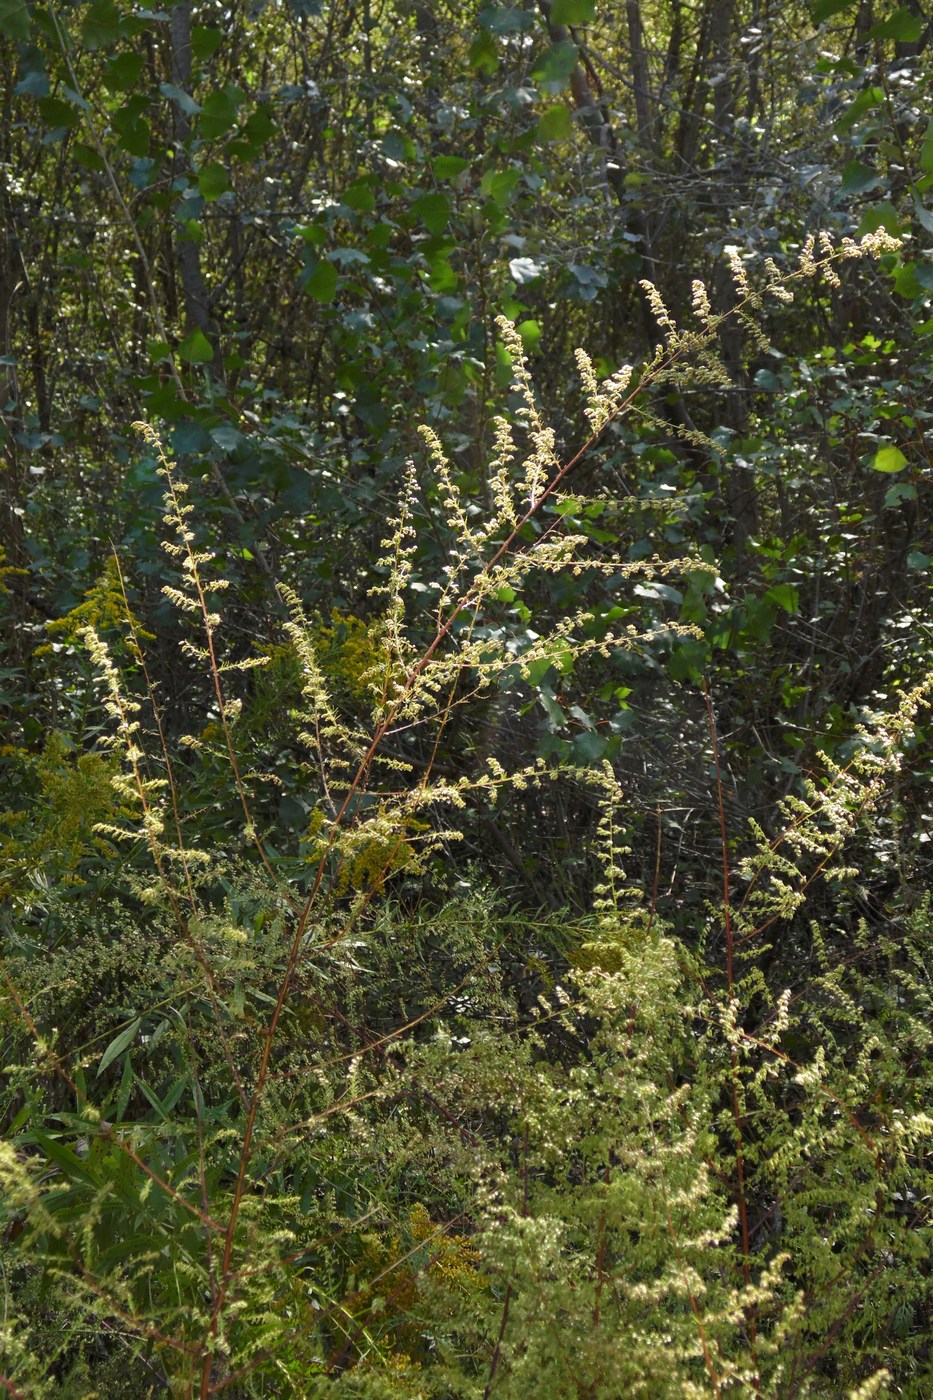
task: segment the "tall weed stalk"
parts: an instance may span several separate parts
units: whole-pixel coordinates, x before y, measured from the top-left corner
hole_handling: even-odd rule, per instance
[[[545,790],[561,773],[548,761],[452,770],[444,746],[459,714],[540,665],[645,646],[646,632],[604,628],[582,607],[518,650],[484,618],[544,575],[608,573],[632,584],[711,567],[702,561],[608,558],[568,526],[574,470],[614,420],[648,412],[649,391],[727,386],[715,348],[724,323],[696,283],[693,328],[676,327],[654,287],[645,286],[661,335],[652,360],[600,383],[586,354],[578,353],[590,435],[577,453],[561,461],[511,324],[498,323],[513,369],[511,410],[498,418],[485,515],[463,498],[441,440],[424,429],[427,487],[410,464],[382,544],[381,576],[350,703],[328,672],[319,626],[287,588],[279,650],[247,658],[223,655],[221,564],[202,542],[186,487],[147,426],[165,484],[166,549],[179,575],[164,593],[188,630],[181,650],[210,689],[208,723],[177,742],[152,680],[120,563],[109,574],[122,630],[116,642],[90,623],[81,627],[107,720],[88,758],[62,756],[67,801],[94,794],[65,888],[15,893],[4,936],[7,1139],[0,1160],[4,1189],[4,1388],[12,1394],[473,1396],[757,1395],[922,1394],[930,1378],[929,1129],[930,970],[925,906],[837,966],[815,927],[811,971],[791,994],[766,976],[767,941],[782,921],[799,918],[815,882],[845,880],[845,845],[887,792],[933,678],[856,734],[855,756],[780,805],[771,833],[729,831],[713,697],[706,693],[721,842],[721,898],[710,907],[699,952],[678,944],[625,872],[625,796],[608,764],[571,774],[599,800],[599,876],[586,918],[512,916],[466,878],[420,904],[393,895],[453,860],[465,810],[506,790]],[[253,794],[275,778],[250,764],[250,679],[279,664],[292,676],[291,721],[311,814],[297,850],[283,853]],[[736,260],[737,319],[757,339],[764,297],[792,298],[795,284],[891,246],[883,232],[837,250],[811,241],[787,277],[769,263],[759,290]],[[425,489],[442,503],[448,549],[426,615],[417,555]],[[212,837],[210,788],[186,795],[197,766],[229,774],[240,818]],[[542,948],[545,974],[529,1000],[507,970],[509,950]],[[28,868],[36,833],[5,841],[9,868]],[[86,1006],[87,984],[102,988],[102,1007]],[[94,858],[94,897],[81,871]]]

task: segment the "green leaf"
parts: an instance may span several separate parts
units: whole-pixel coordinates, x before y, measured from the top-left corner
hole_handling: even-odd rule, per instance
[[[30,10],[25,0],[0,0],[0,33],[11,40],[19,42],[28,40],[30,36],[32,21]]]
[[[81,37],[84,47],[92,51],[108,47],[120,37],[123,31],[123,22],[120,14],[112,0],[94,0],[84,19],[81,29]]]
[[[487,171],[483,176],[481,182],[481,191],[483,195],[491,199],[500,208],[505,208],[510,203],[521,177],[521,171],[512,169],[503,172]]]
[[[569,138],[572,134],[572,126],[571,113],[568,106],[559,103],[551,106],[543,113],[537,125],[536,134],[538,139],[545,142],[551,142]]]
[[[357,180],[347,188],[341,197],[341,202],[351,209],[360,212],[371,212],[375,207],[375,195],[367,180]]]
[[[711,645],[705,640],[697,638],[688,638],[676,644],[667,663],[667,670],[673,680],[702,684],[705,670],[709,663],[711,655]]]
[[[96,1074],[96,1078],[100,1076],[112,1062],[130,1046],[135,1039],[141,1024],[141,1018],[138,1017],[112,1040],[103,1053]]]
[[[576,26],[590,23],[595,16],[596,5],[595,0],[553,0],[550,15],[550,22],[555,25],[559,24]]]
[[[130,97],[123,106],[111,114],[111,123],[118,134],[120,146],[132,155],[139,157],[148,156],[150,130],[148,122],[143,115],[148,106],[147,98],[140,96]]]
[[[862,215],[856,235],[860,238],[867,233],[874,232],[880,228],[884,228],[887,232],[896,237],[900,236],[902,231],[899,216],[893,205],[888,201],[884,201],[878,204],[868,207]]]
[[[918,264],[910,261],[897,267],[894,271],[894,289],[897,294],[908,299],[913,299],[926,295],[926,291],[917,276]]]
[[[892,508],[904,501],[911,501],[916,500],[917,494],[916,487],[909,483],[895,483],[886,492],[884,502],[885,508]]]
[[[551,46],[540,55],[533,66],[531,75],[534,81],[555,91],[567,86],[578,61],[578,52],[576,46],[568,40]]]
[[[192,27],[191,36],[191,47],[194,58],[202,63],[212,57],[223,41],[223,34],[221,30],[214,28],[196,25]]]
[[[172,84],[165,83],[159,85],[161,94],[176,104],[186,115],[191,116],[197,115],[201,110],[200,104],[195,101],[184,89]]]
[[[445,243],[432,256],[429,263],[430,269],[428,280],[431,290],[439,294],[454,293],[458,290],[459,286],[457,274],[450,261],[450,256],[453,250],[453,246]]]
[[[241,134],[250,145],[258,147],[272,138],[278,130],[278,124],[269,110],[266,106],[261,106],[253,111],[242,126]]]
[[[913,569],[924,570],[929,566],[933,557],[920,551],[911,551],[907,557],[907,563],[909,568]]]
[[[26,95],[38,98],[47,96],[50,91],[50,82],[45,68],[43,56],[35,46],[29,46],[20,54],[19,73],[19,81],[15,84],[14,91],[15,95]]]
[[[198,190],[207,202],[213,202],[230,189],[228,173],[224,165],[218,162],[209,162],[201,168],[198,177]]]
[[[862,90],[848,106],[843,114],[835,123],[835,131],[842,133],[852,128],[858,120],[870,110],[883,106],[885,99],[884,90],[879,86],[873,86]]]
[[[500,34],[520,33],[534,26],[534,16],[520,6],[486,5],[480,10],[477,18],[482,28]]]
[[[553,733],[560,730],[566,725],[566,715],[551,693],[545,689],[538,692],[538,701],[544,710],[548,718],[548,727]]]
[[[244,91],[232,84],[227,84],[223,91],[211,93],[204,101],[199,119],[198,128],[201,138],[207,141],[217,140],[230,132],[236,122],[239,108],[245,99]]]
[[[436,235],[442,234],[445,230],[450,217],[451,205],[449,197],[442,192],[433,192],[415,199],[410,206],[410,213],[423,224],[428,231]]]
[[[327,230],[323,224],[309,224],[297,227],[296,231],[304,243],[314,246],[323,246],[327,239]]]
[[[521,322],[516,326],[522,341],[525,352],[531,354],[537,350],[542,334],[542,329],[540,323],[532,318]]]
[[[108,91],[117,92],[129,92],[134,88],[143,70],[144,62],[142,55],[131,53],[125,53],[112,58],[105,63],[101,81]]]
[[[892,474],[901,471],[907,464],[907,459],[897,446],[889,445],[880,449],[875,455],[871,463],[872,469],[882,473]]]
[[[877,23],[868,31],[867,39],[892,39],[898,42],[912,43],[919,39],[925,27],[925,21],[914,14],[904,6],[888,18]]]
[[[470,48],[468,57],[471,69],[489,76],[495,74],[499,63],[498,48],[493,35],[484,29],[474,40]]]
[[[605,755],[609,742],[608,737],[596,732],[585,731],[575,735],[572,742],[574,753],[579,763],[588,765],[598,763]]]
[[[76,163],[85,169],[98,171],[106,169],[103,159],[96,149],[76,140],[72,146],[71,151]]]
[[[326,258],[321,258],[303,283],[304,288],[313,298],[322,303],[329,303],[335,299],[338,281],[338,274],[336,266]]]
[[[454,179],[470,166],[470,162],[467,158],[450,155],[440,155],[434,159],[432,167],[434,175],[439,179]]]
[[[80,115],[72,105],[56,97],[49,96],[39,100],[38,107],[43,120],[50,129],[66,128],[70,129],[76,127],[80,121]]]
[[[36,1131],[31,1134],[32,1141],[40,1147],[46,1158],[59,1168],[66,1180],[72,1181],[77,1180],[96,1185],[95,1179],[85,1164],[70,1148],[43,1133]]]
[[[798,590],[792,585],[788,583],[778,583],[769,588],[764,595],[765,599],[775,604],[791,615],[796,614],[799,609],[799,597]]]
[[[812,19],[815,24],[820,24],[829,18],[849,8],[853,8],[859,0],[811,0],[810,7]]]
[[[178,347],[178,355],[184,362],[193,364],[206,363],[212,363],[214,356],[213,349],[207,337],[200,329],[196,330],[182,340]]]
[[[847,194],[857,194],[876,187],[882,182],[877,173],[859,161],[853,161],[846,165],[842,172],[842,191]]]

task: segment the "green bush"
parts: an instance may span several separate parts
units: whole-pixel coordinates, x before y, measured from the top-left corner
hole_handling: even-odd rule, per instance
[[[719,735],[709,692],[707,746],[721,835],[719,886],[690,947],[662,924],[653,895],[627,876],[625,797],[604,751],[532,754],[514,767],[461,742],[460,714],[522,690],[557,705],[548,677],[585,675],[588,659],[645,648],[646,630],[577,607],[545,633],[505,625],[510,605],[542,579],[611,571],[633,589],[686,573],[694,582],[715,571],[702,556],[628,561],[581,525],[590,503],[570,493],[511,325],[500,324],[515,376],[509,411],[500,418],[485,513],[463,498],[439,439],[426,432],[433,498],[443,503],[448,561],[440,578],[422,578],[418,550],[423,491],[411,466],[383,542],[374,614],[365,623],[311,620],[288,589],[274,641],[223,655],[221,562],[203,545],[181,476],[161,458],[177,582],[164,591],[190,632],[181,648],[197,685],[192,732],[180,735],[163,709],[119,567],[107,575],[124,609],[119,643],[81,614],[80,627],[101,696],[82,733],[49,741],[2,836],[5,1111],[3,1174],[4,1383],[11,1394],[528,1397],[927,1394],[930,1381],[930,968],[928,903],[892,912],[881,936],[864,925],[845,956],[811,911],[852,886],[845,854],[868,822],[882,819],[933,675],[850,736],[850,751],[741,838],[729,837]],[[546,805],[562,783],[597,811],[587,858],[595,883],[586,913],[510,911],[458,851],[465,831],[509,789]],[[652,290],[663,342],[650,364],[600,384],[581,354],[592,443],[651,386],[722,383],[713,348],[721,325],[697,290],[698,328],[679,331]],[[790,928],[798,964],[791,984],[774,950],[777,930]],[[290,778],[293,809],[280,829],[272,797]],[[761,303],[738,271],[741,320]],[[663,631],[688,642],[698,631],[686,620]]]

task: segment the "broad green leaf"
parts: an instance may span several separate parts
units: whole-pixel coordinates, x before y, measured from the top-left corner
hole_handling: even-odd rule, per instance
[[[433,172],[438,179],[453,179],[460,175],[463,171],[469,168],[470,162],[467,158],[450,155],[440,155],[433,160]]]
[[[246,437],[230,424],[225,424],[210,430],[210,435],[212,442],[225,453],[232,454],[242,447],[247,443]]]
[[[858,4],[858,0],[811,0],[810,7],[812,17],[815,24],[819,24],[839,13],[849,8],[853,8]]]
[[[908,299],[913,299],[924,294],[924,289],[917,278],[916,273],[917,263],[907,262],[898,267],[894,273],[894,289],[897,294]]]
[[[303,282],[304,289],[316,300],[322,303],[329,303],[335,299],[338,281],[338,274],[336,266],[326,258],[322,258],[317,263],[313,270]]]
[[[410,213],[423,224],[428,231],[436,235],[442,234],[446,229],[451,211],[450,198],[444,193],[439,191],[426,194],[414,200],[410,206]]]
[[[550,658],[540,657],[527,663],[523,668],[523,676],[527,683],[534,687],[538,686],[550,670],[553,664]]]
[[[796,614],[799,609],[799,596],[797,588],[788,583],[779,583],[769,587],[764,596],[766,600],[772,602],[789,614]]]
[[[125,53],[108,60],[104,67],[102,81],[104,87],[113,92],[130,92],[138,81],[144,65],[143,55],[132,53]]]
[[[711,655],[711,647],[708,641],[698,638],[688,638],[676,644],[667,662],[667,670],[673,680],[702,684],[705,670],[709,663]]]
[[[916,500],[917,493],[915,485],[908,483],[896,483],[887,490],[884,500],[885,507],[890,508],[898,505],[903,501],[911,501]]]
[[[540,323],[533,319],[528,319],[518,323],[517,328],[525,351],[530,354],[536,351],[541,340],[542,330]]]
[[[132,155],[139,157],[148,156],[150,129],[149,124],[143,115],[148,108],[148,100],[142,96],[131,97],[121,108],[111,114],[111,122],[114,129],[118,134],[120,146]]]
[[[907,464],[907,459],[897,446],[889,445],[880,449],[875,455],[871,463],[872,468],[878,472],[891,474],[901,471]]]
[[[181,341],[178,347],[178,355],[184,362],[193,364],[208,363],[212,362],[214,357],[213,349],[207,337],[200,329],[196,329]]]
[[[594,731],[584,731],[575,735],[572,742],[574,753],[578,761],[583,764],[595,764],[602,759],[610,742],[609,737]]]
[[[482,30],[472,43],[469,52],[469,65],[475,71],[491,76],[496,72],[499,63],[498,48],[493,35],[486,30]]]
[[[224,165],[219,162],[209,162],[202,167],[198,177],[198,190],[207,202],[213,202],[230,189],[228,173]]]
[[[835,124],[835,130],[841,133],[845,132],[852,128],[861,117],[874,108],[878,108],[884,105],[885,97],[884,90],[879,86],[873,86],[862,90],[848,106],[845,111]]]
[[[534,26],[534,15],[518,5],[486,5],[479,12],[477,18],[483,28],[499,34],[520,33]]]
[[[81,38],[84,46],[92,51],[108,47],[118,39],[123,31],[123,22],[120,14],[112,0],[94,0],[84,19],[81,29]]]
[[[72,155],[77,163],[85,169],[97,171],[104,170],[105,166],[104,160],[96,149],[84,143],[75,141],[71,148]]]
[[[892,39],[898,42],[914,42],[919,39],[925,28],[925,21],[904,6],[888,18],[877,23],[868,31],[867,39]]]
[[[919,551],[911,551],[907,557],[908,568],[922,570],[927,569],[931,562],[932,556]]]
[[[0,0],[0,34],[13,41],[20,42],[28,40],[31,32],[32,18],[30,9],[25,0]]]
[[[570,108],[564,104],[558,103],[547,108],[539,120],[536,130],[537,138],[542,141],[549,142],[570,138],[573,129]]]
[[[197,115],[201,110],[200,105],[184,89],[172,84],[165,83],[160,85],[160,93],[176,104],[186,115],[191,116]]]
[[[137,1018],[113,1039],[103,1053],[96,1073],[96,1077],[100,1076],[112,1062],[130,1046],[135,1039],[141,1024],[141,1018]]]
[[[590,23],[595,16],[596,0],[553,0],[550,13],[550,23],[576,26]]]
[[[538,700],[548,717],[548,727],[553,733],[561,730],[566,724],[566,715],[552,694],[545,689],[538,692]]]
[[[899,216],[893,205],[888,201],[884,201],[876,205],[872,205],[865,210],[860,221],[856,236],[861,238],[867,233],[874,232],[880,228],[884,228],[887,232],[896,237],[900,236],[902,231]]]
[[[358,212],[370,212],[374,210],[376,201],[374,192],[367,180],[357,180],[347,188],[341,197],[341,202],[349,208]]]
[[[278,130],[278,124],[269,110],[266,106],[261,106],[254,110],[241,127],[241,135],[252,146],[256,147],[261,145],[272,138]]]
[[[320,224],[310,224],[299,226],[296,231],[304,243],[314,246],[321,246],[327,241],[327,231],[324,225]]]
[[[220,46],[223,40],[223,34],[221,30],[214,28],[196,25],[192,27],[191,38],[192,53],[195,59],[201,62],[208,60]]]
[[[531,75],[534,81],[555,91],[567,86],[578,61],[578,51],[575,45],[567,40],[546,49],[535,62]]]
[[[38,105],[41,116],[49,128],[73,128],[80,123],[80,114],[72,105],[56,97],[50,96],[39,100]]]
[[[875,171],[858,161],[853,161],[846,165],[842,172],[842,189],[845,194],[857,194],[878,186],[882,181]]]
[[[231,131],[236,122],[239,109],[245,98],[244,91],[232,84],[228,84],[222,91],[211,93],[204,101],[198,124],[199,133],[202,139],[209,141],[219,139]]]
[[[450,260],[450,256],[453,251],[453,245],[445,243],[432,254],[430,261],[430,268],[428,280],[431,290],[440,294],[453,293],[459,290],[458,276]]]
[[[487,171],[481,179],[481,192],[502,209],[510,203],[521,177],[521,171],[512,169],[503,172]]]
[[[14,94],[39,98],[47,96],[50,91],[50,84],[42,53],[35,46],[31,45],[21,51],[19,67],[19,79],[14,88]]]

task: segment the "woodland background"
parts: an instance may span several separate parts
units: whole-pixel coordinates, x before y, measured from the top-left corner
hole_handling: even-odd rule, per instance
[[[516,1395],[930,1393],[929,958],[931,589],[933,198],[931,16],[881,0],[555,0],[509,5],[328,0],[0,3],[0,942],[4,956],[4,1389],[15,1394]],[[412,461],[418,490],[406,591],[411,657],[425,652],[454,550],[452,490],[476,525],[495,515],[496,414],[520,420],[521,392],[497,315],[514,323],[561,463],[590,437],[575,350],[586,348],[601,380],[632,364],[639,392],[522,528],[523,550],[570,529],[598,568],[505,575],[473,611],[470,637],[502,661],[488,686],[463,671],[436,727],[400,726],[382,744],[404,782],[474,783],[453,832],[432,806],[401,817],[375,781],[353,800],[357,837],[327,866],[318,841],[329,819],[296,713],[309,692],[297,624],[341,725],[313,742],[359,756],[378,722],[372,682],[387,654],[382,601],[399,583],[383,541]],[[203,872],[177,894],[177,847],[164,866],[126,778],[138,740],[112,738],[117,696],[140,696],[144,749]],[[223,657],[192,646],[165,523],[222,573]],[[661,333],[646,278],[679,324],[691,320],[702,279],[722,378],[647,372]],[[736,262],[754,279],[881,229],[901,244],[810,278],[736,318]],[[770,868],[770,902],[732,935],[742,856],[776,842],[787,824],[824,824],[790,869]],[[289,962],[289,918],[306,897],[319,900],[317,952]],[[612,1062],[641,1087],[586,1126],[583,1101],[599,1100]],[[687,1174],[661,1210],[650,1180],[666,1153]],[[558,776],[490,791],[476,775],[536,768]],[[439,478],[418,425],[435,430],[450,464]],[[703,1285],[659,1283],[688,1256]],[[660,1210],[671,1257],[637,1223]],[[194,509],[166,506],[162,462]],[[110,647],[116,690],[91,644],[88,626]],[[566,641],[561,621],[584,612],[582,649]],[[863,774],[839,814],[839,774]]]

